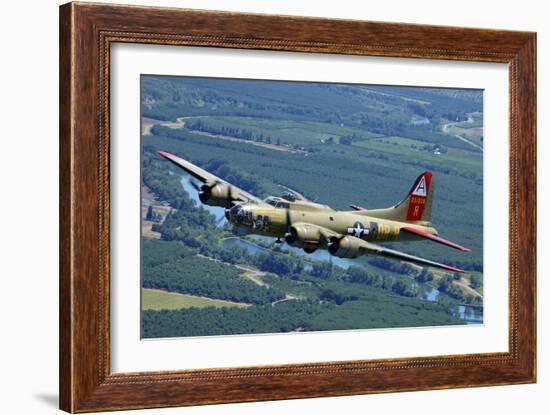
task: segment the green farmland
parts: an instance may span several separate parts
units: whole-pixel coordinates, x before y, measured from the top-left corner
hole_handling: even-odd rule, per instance
[[[250,306],[249,304],[226,301],[184,294],[153,289],[142,289],[142,310],[173,310],[184,309],[194,307],[198,308],[211,307],[246,307]]]

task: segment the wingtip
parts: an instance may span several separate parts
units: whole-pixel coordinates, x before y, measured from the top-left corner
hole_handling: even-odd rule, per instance
[[[464,252],[471,252],[471,249],[470,248],[462,247],[459,249]]]
[[[443,269],[458,273],[465,273],[465,271],[458,268],[447,265],[442,266]]]
[[[175,157],[171,154],[163,151],[158,151],[158,153],[161,157],[168,158]]]

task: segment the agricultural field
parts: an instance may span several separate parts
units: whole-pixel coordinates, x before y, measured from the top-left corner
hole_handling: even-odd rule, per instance
[[[394,136],[388,136],[379,138],[361,141],[354,143],[357,146],[372,150],[376,150],[399,157],[408,157],[423,161],[425,163],[430,163],[445,164],[445,166],[452,167],[465,171],[478,172],[481,155],[467,150],[451,148],[447,149],[428,144],[419,140]]]
[[[379,134],[374,134],[360,128],[328,123],[309,121],[277,120],[246,117],[224,116],[212,116],[210,117],[189,117],[186,121],[185,128],[191,131],[209,131],[219,134],[231,135],[231,131],[249,132],[250,136],[272,144],[306,147],[319,145],[329,142],[337,142],[341,136],[350,136],[355,135],[363,139],[383,136]]]
[[[206,297],[195,296],[184,294],[153,289],[142,289],[142,310],[176,310],[189,308],[193,307],[197,308],[212,307],[249,307],[249,304],[214,299]]]
[[[380,86],[359,86],[165,77],[143,77],[142,112],[146,120],[142,138],[142,183],[157,206],[164,206],[168,213],[145,220],[142,250],[142,284],[149,306],[141,312],[144,337],[159,337],[297,331],[466,324],[457,312],[458,305],[473,305],[482,322],[483,286],[483,205],[482,96],[480,91]],[[242,246],[225,247],[223,241],[232,236],[231,229],[194,201],[182,184],[189,179],[155,154],[160,150],[177,154],[259,197],[282,194],[283,188],[293,188],[312,200],[346,211],[352,203],[368,208],[390,207],[401,200],[421,171],[432,170],[436,188],[431,220],[443,237],[473,249],[469,255],[431,242],[393,243],[387,246],[467,270],[462,277],[380,258],[362,257],[349,263],[288,251],[268,241],[254,241],[241,236]],[[219,306],[220,302],[251,305],[245,308]],[[191,299],[199,302],[190,307]]]

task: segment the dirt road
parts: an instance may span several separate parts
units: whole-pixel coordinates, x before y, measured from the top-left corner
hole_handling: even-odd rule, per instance
[[[447,134],[451,134],[456,138],[482,151],[483,153],[483,148],[477,144],[458,134],[453,134],[448,132],[448,131],[450,127],[460,123],[461,122],[451,122],[444,124],[442,127],[442,132]],[[474,121],[472,115],[468,115],[468,118],[466,122],[471,123],[475,122]]]

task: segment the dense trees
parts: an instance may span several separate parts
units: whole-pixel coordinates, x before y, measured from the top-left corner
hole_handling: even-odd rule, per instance
[[[458,300],[463,301],[465,300],[465,296],[464,292],[453,283],[454,279],[453,275],[449,275],[439,280],[438,287],[439,291],[443,292],[452,297]]]
[[[206,132],[210,134],[226,136],[247,140],[260,142],[264,142],[268,144],[272,144],[272,137],[268,135],[258,134],[248,129],[235,127],[217,127],[206,122],[200,119],[186,122],[185,128],[192,131]],[[281,145],[281,139],[277,136],[277,145]]]
[[[401,295],[409,297],[415,297],[417,294],[417,292],[413,286],[410,280],[406,279],[398,279],[398,280],[394,282],[392,286],[392,290],[398,294]]]
[[[179,176],[168,174],[166,169],[162,169],[154,163],[158,162],[152,148],[148,148],[143,152],[142,163],[142,182],[157,195],[160,199],[165,201],[175,208],[188,206],[192,203],[188,196],[183,189],[179,180]]]
[[[144,116],[164,120],[173,120],[182,115],[229,115],[253,118],[314,121],[358,126],[372,132],[387,135],[397,135],[472,151],[477,151],[467,144],[436,131],[439,120],[460,121],[467,119],[466,113],[484,110],[480,91],[471,91],[471,93],[450,95],[436,89],[382,86],[369,86],[365,88],[355,88],[347,85],[307,84],[282,82],[260,83],[253,81],[177,78],[161,78],[149,76],[143,79],[143,99],[142,111]],[[250,129],[235,127],[230,125],[216,126],[204,119],[186,120],[187,128],[195,130],[266,142],[275,140],[272,136],[256,134]],[[430,123],[426,125],[413,125],[410,120],[415,116],[430,119]],[[345,137],[342,144],[346,144],[349,139]],[[152,133],[157,133],[155,126]]]
[[[411,264],[404,262],[400,262],[393,260],[385,259],[387,258],[373,256],[368,259],[369,263],[375,266],[389,271],[394,272],[405,275],[409,275],[415,273],[415,268]]]
[[[470,284],[472,288],[476,289],[481,287],[482,285],[482,278],[480,275],[476,274],[472,274],[470,278]]]
[[[274,306],[266,305],[243,308],[196,308],[181,310],[145,311],[142,315],[142,333],[145,338],[160,337],[193,336],[298,331],[312,331],[392,327],[423,326],[460,323],[457,318],[442,312],[443,308],[439,304],[404,298],[398,301],[394,298],[374,295],[365,300],[351,301],[344,302],[340,305],[332,301],[320,303],[304,301],[287,301]],[[335,295],[326,291],[327,298]]]
[[[288,276],[292,274],[299,274],[303,269],[303,264],[301,260],[296,259],[284,254],[278,254],[268,251],[263,251],[254,255],[253,262],[257,267],[263,271],[275,273],[279,275]]]
[[[267,181],[229,162],[218,159],[211,159],[202,166],[209,171],[234,185],[254,194],[261,197],[269,195],[269,191],[271,188]]]
[[[215,308],[211,307],[200,309],[191,309],[171,311],[166,310],[158,311],[145,311],[142,315],[142,330],[144,337],[163,337],[213,335],[253,333],[280,332],[287,332],[295,330],[310,330],[312,326],[306,321],[322,309],[328,309],[334,306],[293,301],[282,303],[275,306],[268,305],[245,308]]]
[[[377,280],[376,276],[373,275],[363,268],[354,266],[347,268],[345,279],[350,282],[357,283],[364,283],[369,285],[373,285]]]
[[[270,287],[260,286],[242,276],[242,271],[224,263],[198,256],[197,252],[205,247],[196,247],[174,240],[144,240],[142,254],[142,286],[220,299],[257,304],[241,311],[208,309],[153,312],[147,311],[143,313],[143,328],[145,337],[186,336],[300,330],[325,330],[345,327],[358,328],[409,325],[411,316],[423,315],[420,324],[455,324],[459,322],[452,317],[436,304],[426,306],[424,301],[410,299],[408,303],[403,303],[405,297],[415,295],[411,280],[405,277],[393,281],[388,277],[372,274],[360,267],[351,267],[347,270],[332,266],[328,267],[320,263],[306,271],[301,260],[282,253],[267,251],[251,256],[240,248],[213,250],[212,255],[227,262],[252,262],[262,270],[279,275],[271,278],[267,273],[263,278]],[[356,308],[361,315],[369,314],[369,319],[361,320],[340,310],[339,306]],[[282,299],[288,291],[298,294],[298,299],[271,306],[274,301]],[[393,298],[387,296],[387,289],[401,296]],[[409,316],[403,314],[404,307],[410,307]],[[200,243],[205,244],[210,238],[205,238]]]
[[[189,249],[176,242],[173,243],[146,239],[143,243],[142,256],[142,287],[147,288],[153,288],[207,297],[241,302],[259,304],[269,303],[284,298],[284,293],[274,289],[259,286],[251,281],[241,277],[241,271],[234,267],[212,260],[197,256]]]
[[[145,216],[145,220],[155,222],[161,222],[163,219],[162,215],[159,213],[155,212],[152,205],[149,205]]]
[[[423,269],[417,274],[415,278],[418,282],[422,283],[426,282],[433,281],[434,277],[434,275],[429,271],[425,268],[421,268]]]

